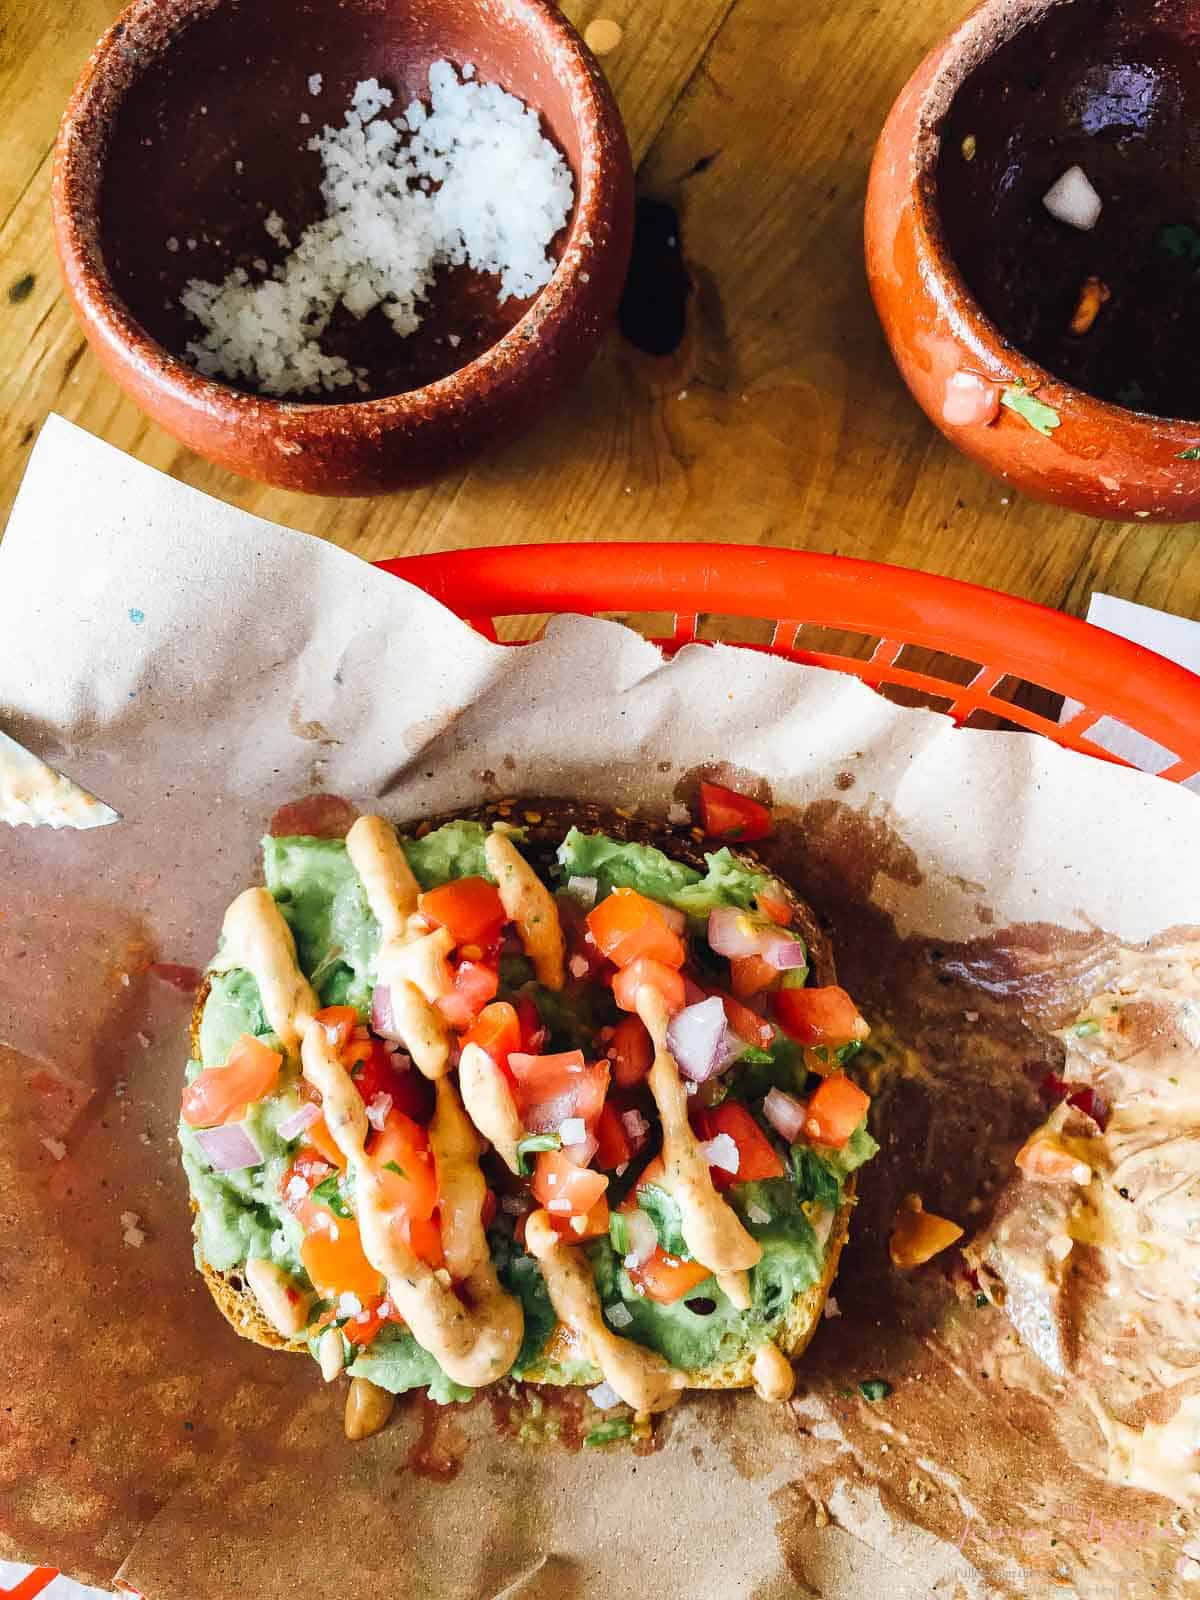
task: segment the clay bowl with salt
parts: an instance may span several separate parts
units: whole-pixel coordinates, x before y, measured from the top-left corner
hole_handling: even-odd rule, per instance
[[[283,0],[135,0],[97,45],[72,95],[60,130],[52,188],[56,242],[67,288],[87,338],[107,371],[157,423],[197,453],[240,474],[287,488],[328,495],[380,493],[433,480],[521,431],[580,378],[611,322],[625,277],[632,235],[633,181],[628,145],[614,100],[590,51],[549,0]],[[422,130],[404,119],[413,101],[431,105],[430,68],[448,62],[455,88],[496,86],[537,115],[534,157],[478,169],[469,130],[456,134],[470,224],[477,237],[494,219],[500,241],[453,255],[425,209],[414,235],[404,210],[399,233],[426,273],[408,310],[371,287],[380,244],[368,270],[355,259],[363,229],[337,266],[347,291],[334,305],[309,303],[298,336],[293,298],[281,315],[260,297],[212,301],[234,273],[251,289],[289,274],[289,256],[323,238],[329,215],[327,130],[343,131],[357,92],[365,134],[384,121],[397,123],[402,162]],[[394,192],[434,197],[451,188],[432,152],[418,180],[402,165]],[[321,243],[312,247],[321,299],[338,280]],[[544,169],[558,160],[558,211],[547,191]],[[379,176],[377,145],[358,174]],[[529,240],[530,217],[551,234]],[[359,87],[374,81],[387,93],[375,99]],[[521,272],[532,248],[540,272]]]
[[[1200,515],[1200,242],[1200,11],[1179,0],[987,0],[921,64],[891,111],[874,156],[866,213],[867,266],[876,306],[901,374],[923,409],[957,447],[1029,494],[1091,515],[1177,521]]]

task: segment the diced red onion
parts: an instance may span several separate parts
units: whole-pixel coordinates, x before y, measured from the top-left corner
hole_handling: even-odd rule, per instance
[[[289,1141],[298,1137],[321,1116],[321,1108],[314,1102],[309,1101],[301,1105],[299,1109],[280,1122],[277,1130],[280,1137]]]
[[[587,1137],[587,1131],[584,1119],[577,1117],[569,1117],[563,1121],[558,1130],[564,1146],[582,1144]]]
[[[611,1409],[623,1403],[619,1394],[606,1380],[586,1391],[589,1399],[599,1410],[606,1410]]]
[[[695,1083],[702,1083],[722,1072],[745,1048],[745,1044],[730,1033],[723,1003],[719,996],[712,996],[702,1001],[686,1006],[672,1018],[668,1028],[667,1043],[683,1075]]]
[[[1065,170],[1043,197],[1043,205],[1054,218],[1081,231],[1090,231],[1098,221],[1102,208],[1102,200],[1080,166],[1075,165]]]
[[[370,1024],[372,1031],[385,1040],[400,1042],[401,1038],[394,1016],[390,987],[384,985],[377,985],[373,992],[371,1005]]]
[[[195,1137],[211,1167],[217,1172],[230,1172],[260,1165],[263,1161],[263,1153],[255,1140],[242,1123],[236,1123],[197,1131]]]
[[[649,1123],[642,1113],[635,1109],[631,1109],[621,1114],[620,1119],[624,1131],[627,1137],[636,1149],[645,1139],[649,1131]]]
[[[740,1166],[740,1155],[737,1144],[730,1135],[722,1133],[702,1144],[700,1148],[709,1165],[729,1173],[736,1174]]]
[[[568,1145],[565,1141],[562,1147],[563,1152],[576,1166],[587,1167],[597,1152],[599,1147],[598,1141],[593,1135],[588,1135],[582,1140]]]
[[[716,953],[731,959],[760,954],[763,930],[746,911],[734,906],[720,906],[713,908],[709,915],[707,934],[709,945]]]
[[[789,1143],[794,1143],[800,1138],[806,1115],[805,1107],[800,1101],[776,1087],[772,1087],[763,1102],[763,1112],[766,1119],[776,1131]]]
[[[781,929],[764,930],[763,943],[760,952],[761,958],[777,970],[784,971],[805,966],[807,962],[807,954],[804,944]]]
[[[371,1127],[377,1132],[382,1132],[388,1115],[394,1103],[391,1095],[381,1092],[374,1096],[365,1108],[367,1120]]]
[[[589,909],[595,905],[598,891],[598,880],[595,876],[572,875],[567,881],[567,891],[582,904]]]
[[[658,1243],[658,1237],[653,1221],[643,1210],[637,1208],[624,1214],[629,1245],[629,1251],[622,1260],[627,1269],[641,1266],[653,1255]]]

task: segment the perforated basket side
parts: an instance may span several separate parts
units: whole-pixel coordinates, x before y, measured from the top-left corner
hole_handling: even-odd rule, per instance
[[[852,673],[873,686],[891,685],[937,697],[957,723],[985,713],[1104,760],[1116,759],[1089,735],[1102,719],[1113,718],[1162,749],[1161,777],[1183,782],[1200,772],[1200,678],[1153,652],[1075,618],[989,589],[917,571],[857,559],[739,545],[616,542],[489,547],[390,560],[377,565],[424,589],[492,639],[498,618],[548,613],[669,613],[675,625],[655,640],[670,651],[696,640],[703,615],[766,620],[774,625],[768,642],[755,646],[779,655]],[[811,624],[866,636],[878,641],[867,657],[803,649],[797,634]],[[1053,692],[1081,708],[1061,723],[997,693],[1010,680]],[[903,664],[904,647],[916,647],[979,664],[966,683]]]

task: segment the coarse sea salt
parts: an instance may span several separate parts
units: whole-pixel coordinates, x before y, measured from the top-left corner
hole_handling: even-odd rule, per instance
[[[393,121],[380,115],[394,103],[392,93],[373,79],[358,83],[342,128],[326,127],[307,144],[322,157],[325,218],[305,229],[293,246],[283,218],[273,211],[263,220],[267,234],[288,254],[257,282],[240,266],[218,284],[192,278],[180,299],[204,332],[186,348],[200,373],[243,383],[277,397],[367,387],[365,371],[322,349],[321,340],[339,304],[358,320],[378,308],[401,338],[416,331],[437,267],[466,266],[499,276],[498,300],[531,297],[549,281],[556,265],[547,248],[570,215],[575,192],[570,170],[558,149],[543,136],[538,113],[494,84],[478,82],[466,67],[461,80],[449,62],[437,61],[429,69],[430,103],[415,100]]]

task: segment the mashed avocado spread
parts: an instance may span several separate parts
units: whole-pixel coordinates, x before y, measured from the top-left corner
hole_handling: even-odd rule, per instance
[[[637,1292],[610,1238],[586,1246],[606,1319],[613,1331],[658,1351],[676,1368],[696,1370],[734,1359],[778,1328],[794,1299],[821,1278],[829,1220],[842,1199],[845,1179],[878,1148],[862,1124],[840,1151],[786,1146],[756,1112],[771,1085],[802,1096],[808,1075],[801,1050],[780,1032],[769,1049],[754,1049],[729,1073],[731,1098],[745,1102],[786,1163],[787,1176],[732,1185],[725,1194],[764,1252],[750,1274],[752,1308],[737,1311],[710,1278],[672,1304],[659,1304]],[[212,1170],[192,1128],[181,1121],[179,1131],[185,1169],[197,1208],[197,1256],[220,1270],[234,1269],[251,1257],[266,1257],[307,1284],[299,1253],[304,1233],[281,1199],[282,1183],[305,1138],[282,1138],[278,1126],[301,1107],[298,1067],[285,1062],[276,1091],[250,1108],[244,1123],[265,1157],[261,1165],[227,1173]],[[324,1006],[353,1006],[364,1023],[369,1016],[379,931],[343,841],[304,837],[267,838],[263,842],[265,882],[295,937],[299,962]],[[693,930],[715,905],[750,908],[765,880],[724,849],[711,854],[704,874],[653,847],[571,830],[558,849],[558,888],[573,877],[596,880],[599,899],[615,888],[631,888],[686,913]],[[585,1361],[557,1366],[543,1354],[557,1323],[538,1264],[514,1238],[513,1217],[500,1210],[489,1229],[489,1242],[502,1282],[523,1304],[526,1334],[512,1376],[536,1369],[542,1381],[600,1380],[601,1373]],[[527,962],[519,956],[502,959],[500,999],[531,998],[550,1034],[546,1049],[591,1048],[598,1027],[617,1018],[608,990],[596,983],[570,983],[558,994],[539,987]],[[218,950],[200,1030],[200,1060],[188,1063],[189,1082],[205,1067],[222,1066],[238,1036],[250,1033],[275,1046],[252,974],[225,966]],[[470,1397],[402,1327],[390,1322],[367,1347],[350,1346],[348,1371],[396,1393],[423,1386],[441,1403]],[[488,877],[482,824],[456,820],[402,845],[422,891],[464,877]],[[609,1195],[614,1211],[639,1174],[634,1170],[612,1177]]]

